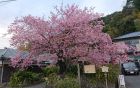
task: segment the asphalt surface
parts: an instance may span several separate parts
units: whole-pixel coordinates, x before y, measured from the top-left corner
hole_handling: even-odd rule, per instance
[[[23,87],[26,88],[46,88],[45,85],[45,83],[41,83],[39,84],[28,87]]]
[[[126,88],[140,88],[140,75],[127,75],[129,76],[125,76]]]
[[[27,87],[20,87],[21,88],[46,88],[45,83],[41,83],[39,84],[34,85]],[[12,87],[7,87],[5,84],[4,86],[0,86],[0,88],[10,88]],[[18,88],[18,87],[14,87],[14,88]]]

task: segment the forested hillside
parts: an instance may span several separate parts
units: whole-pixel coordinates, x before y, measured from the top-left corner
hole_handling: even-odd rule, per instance
[[[125,34],[137,31],[140,31],[140,0],[127,0],[127,2],[125,6],[124,6],[122,11],[113,13],[113,14],[105,16],[104,18],[103,16],[103,19],[105,23],[105,24],[104,32],[106,32],[110,34],[112,38]]]

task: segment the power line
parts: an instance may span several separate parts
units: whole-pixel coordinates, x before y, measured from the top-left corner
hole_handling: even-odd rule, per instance
[[[0,5],[2,3],[8,2],[15,1],[17,0],[2,0],[4,1],[0,1]]]

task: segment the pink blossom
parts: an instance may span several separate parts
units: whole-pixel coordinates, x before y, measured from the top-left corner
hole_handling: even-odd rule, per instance
[[[59,50],[63,50],[65,59],[75,57],[79,59],[84,57],[86,59],[90,62],[98,65],[103,64],[112,60],[117,63],[120,60],[124,60],[127,58],[126,53],[127,49],[128,51],[128,46],[124,45],[126,44],[113,43],[109,35],[103,32],[102,32],[104,25],[103,21],[101,19],[101,15],[97,13],[96,13],[91,9],[89,9],[85,8],[84,10],[75,5],[70,6],[69,4],[67,7],[63,8],[64,7],[56,8],[56,12],[52,13],[50,14],[52,14],[48,20],[38,17],[34,17],[30,15],[24,17],[20,19],[16,19],[9,27],[9,34],[13,34],[13,35],[11,39],[11,44],[16,47],[21,44],[27,43],[27,42],[32,46],[29,48],[29,52],[32,57],[32,58],[37,57],[39,58],[34,59],[39,62],[43,60],[53,59],[48,57],[50,56],[43,56],[43,54],[47,53],[52,54],[54,60],[57,61],[57,56],[56,56]],[[23,67],[27,66],[31,64],[31,59],[25,59],[21,65]],[[12,62],[14,65],[18,64],[13,58]]]

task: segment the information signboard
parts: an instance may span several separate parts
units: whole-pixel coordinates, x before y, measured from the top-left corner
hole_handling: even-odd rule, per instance
[[[96,73],[95,66],[96,65],[84,65],[84,73]]]

